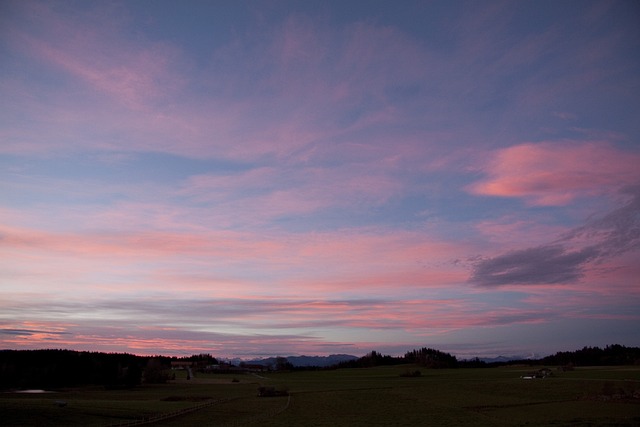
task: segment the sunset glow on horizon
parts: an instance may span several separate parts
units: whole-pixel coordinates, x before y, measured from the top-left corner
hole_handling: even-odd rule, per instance
[[[52,348],[181,356],[202,353],[231,357],[384,353],[398,355],[415,348],[432,347],[463,357],[538,354],[613,344],[640,346],[640,43],[640,3],[629,1],[524,1],[520,2],[402,1],[291,2],[287,1],[9,1],[0,5],[0,349]]]

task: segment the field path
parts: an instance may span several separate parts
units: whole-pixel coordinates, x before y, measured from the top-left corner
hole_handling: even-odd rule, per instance
[[[289,394],[287,400],[287,401],[283,407],[264,412],[260,414],[245,419],[223,424],[219,427],[234,427],[266,420],[270,418],[274,417],[288,409],[291,403],[292,399],[292,394]]]
[[[262,379],[269,380],[271,379],[257,374],[256,373],[252,373],[250,374],[256,377]]]
[[[157,423],[161,426],[171,427],[181,425],[196,425],[222,427],[234,427],[261,422],[276,416],[289,408],[293,400],[292,396],[288,395],[284,405],[247,416],[240,416],[239,418],[220,422],[216,420],[215,416],[211,416],[207,421],[203,421],[203,417],[199,414],[195,414],[195,419],[188,417],[193,413],[201,409],[209,408],[216,403],[227,403],[233,401],[241,401],[249,398],[243,397],[239,397],[222,401],[218,401],[212,402],[208,405],[203,405],[190,412],[177,413],[167,418],[155,418],[144,423],[134,424],[116,424],[108,426],[110,427],[122,427],[132,425],[152,424]],[[181,415],[186,417],[175,419]],[[279,399],[270,397],[265,399]]]

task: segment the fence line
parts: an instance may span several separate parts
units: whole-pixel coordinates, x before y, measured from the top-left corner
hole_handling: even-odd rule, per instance
[[[208,401],[191,407],[166,413],[162,413],[154,416],[146,416],[140,419],[124,420],[117,423],[109,424],[104,427],[131,427],[153,423],[175,417],[183,415],[200,410],[218,403],[224,403],[238,399],[237,397],[235,398],[221,399]]]
[[[241,399],[241,397],[213,400],[190,407],[179,410],[152,416],[146,416],[140,419],[124,420],[117,423],[109,424],[104,427],[131,427],[154,423],[160,421],[176,417],[200,410],[218,403],[224,403],[235,400]],[[289,408],[292,399],[292,395],[288,394],[287,403],[282,407],[273,409],[243,420],[234,421],[223,425],[229,427],[235,427],[244,424],[271,418],[283,412]]]

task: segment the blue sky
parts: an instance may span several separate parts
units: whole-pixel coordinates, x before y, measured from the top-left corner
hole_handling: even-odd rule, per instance
[[[57,348],[176,355],[208,352],[220,356],[240,356],[384,352],[394,354],[429,345],[464,357],[506,354],[543,354],[590,345],[638,345],[640,192],[640,59],[640,7],[634,2],[373,2],[180,2],[6,1],[0,7],[0,176],[0,348]]]

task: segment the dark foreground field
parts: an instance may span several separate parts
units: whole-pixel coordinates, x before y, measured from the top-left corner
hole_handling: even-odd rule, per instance
[[[527,380],[519,378],[535,368],[519,367],[481,369],[423,370],[420,377],[404,377],[399,374],[420,368],[403,366],[361,369],[345,369],[330,371],[226,375],[200,374],[189,382],[178,374],[177,380],[165,385],[145,385],[129,390],[107,390],[99,387],[65,390],[54,393],[36,394],[3,393],[0,397],[0,426],[100,426],[121,425],[144,418],[157,421],[145,425],[164,426],[372,426],[493,426],[640,426],[640,366],[584,368],[562,373],[553,368],[553,377]],[[272,386],[280,390],[288,390],[289,396],[257,397],[258,386]],[[196,407],[201,409],[158,421],[158,416]]]

